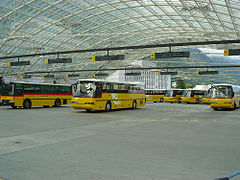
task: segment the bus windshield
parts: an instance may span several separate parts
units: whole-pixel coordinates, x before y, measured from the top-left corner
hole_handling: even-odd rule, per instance
[[[14,92],[13,91],[14,88],[11,88],[14,86],[11,84],[3,84],[2,86],[2,90],[1,95],[6,96],[13,95]]]
[[[167,90],[166,93],[166,97],[173,97],[173,91],[171,90]]]
[[[212,91],[212,97],[215,98],[232,98],[232,91],[233,93],[232,88],[231,86],[216,86],[214,87],[213,87],[211,91]]]
[[[191,97],[192,93],[191,92],[193,91],[189,90],[186,90],[184,91],[182,96],[185,97]]]
[[[73,96],[76,97],[76,96],[79,97],[94,97],[96,92],[96,86],[94,82],[87,82],[83,81],[85,82],[80,82],[73,84]]]

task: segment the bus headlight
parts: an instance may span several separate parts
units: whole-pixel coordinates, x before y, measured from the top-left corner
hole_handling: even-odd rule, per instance
[[[85,104],[95,104],[92,102],[85,102]]]

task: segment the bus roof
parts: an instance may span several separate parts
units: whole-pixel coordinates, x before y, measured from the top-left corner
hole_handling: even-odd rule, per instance
[[[229,86],[236,87],[240,87],[240,86],[231,84],[212,84],[212,86],[210,87],[217,86]]]

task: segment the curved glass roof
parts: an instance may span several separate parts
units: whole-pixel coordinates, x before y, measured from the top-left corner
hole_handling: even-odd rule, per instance
[[[60,51],[128,46],[133,46],[151,44],[174,43],[222,40],[234,40],[239,39],[240,33],[240,4],[238,0],[25,0],[3,0],[0,5],[0,57],[9,56]],[[45,65],[43,61],[47,58],[56,58],[56,56],[41,56],[21,58],[20,60],[30,60],[32,65],[26,66],[10,67],[6,66],[8,61],[17,61],[17,59],[6,59],[0,60],[0,73],[13,73],[20,74],[29,71],[37,71],[42,70],[46,71],[92,69],[101,68],[122,67],[126,67],[135,60],[140,60],[145,57],[150,55],[150,51],[168,51],[168,48],[158,48],[154,50],[150,49],[134,50],[113,51],[109,54],[125,54],[127,60],[123,61],[91,62],[91,56],[96,55],[106,55],[106,52],[97,52],[76,54],[60,55],[60,57],[70,57],[74,60],[72,64],[63,64]],[[229,44],[227,45],[211,45],[201,47],[224,49],[225,48],[239,48],[239,44]],[[85,72],[83,76],[91,76],[93,72]]]

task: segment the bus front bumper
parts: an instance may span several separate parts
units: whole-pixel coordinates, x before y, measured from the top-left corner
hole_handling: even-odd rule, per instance
[[[210,104],[211,103],[211,99],[209,98],[203,98],[202,101],[203,104]]]
[[[168,98],[164,97],[164,102],[172,102],[177,103],[179,101],[175,98],[171,98],[170,96],[170,98],[166,97]]]
[[[230,100],[214,100],[210,103],[210,107],[216,109],[217,108],[219,108],[230,109],[228,108],[233,109],[234,107],[234,105],[232,101]]]
[[[15,100],[14,97],[8,96],[2,96],[1,100],[2,102],[3,103],[13,105],[15,104]]]
[[[181,98],[181,102],[186,103],[196,103],[196,99],[185,97],[183,98]]]
[[[79,103],[75,101],[72,101],[72,108],[77,109],[81,109],[94,110],[95,108],[95,107],[93,102],[89,103]]]

